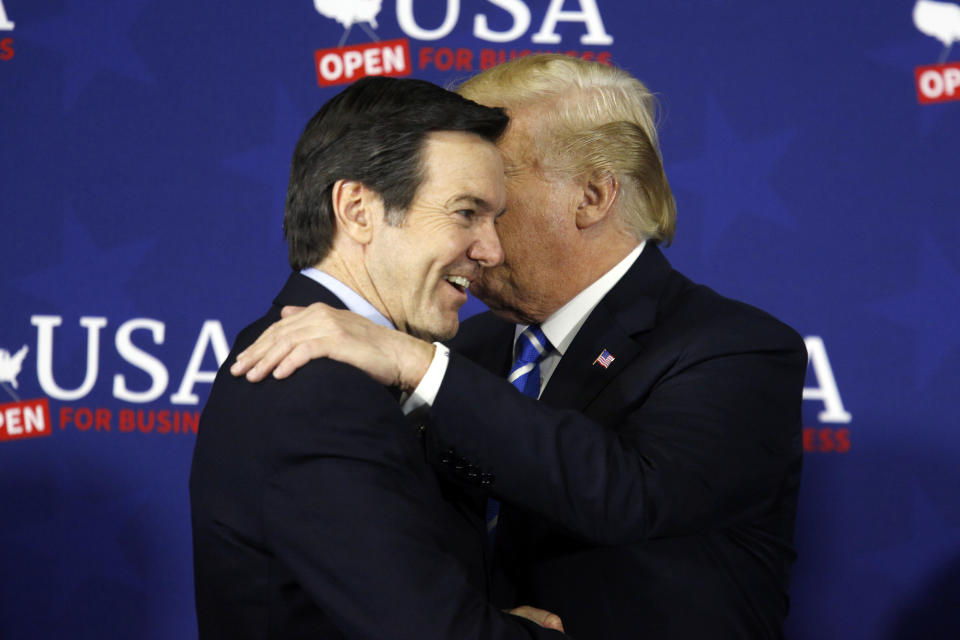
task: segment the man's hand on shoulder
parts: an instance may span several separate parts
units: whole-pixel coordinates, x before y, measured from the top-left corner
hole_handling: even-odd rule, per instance
[[[259,382],[272,373],[275,378],[282,380],[313,359],[326,357],[357,367],[382,384],[410,391],[416,387],[427,370],[433,357],[435,347],[431,344],[395,330],[378,325],[352,312],[333,308],[322,303],[316,303],[307,307],[285,307],[282,311],[282,319],[272,325],[249,347],[237,356],[237,360],[229,369],[234,376],[245,375],[250,382]]]

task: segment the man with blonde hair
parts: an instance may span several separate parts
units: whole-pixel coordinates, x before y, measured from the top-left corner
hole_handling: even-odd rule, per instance
[[[504,107],[512,121],[498,144],[507,174],[507,212],[497,224],[506,259],[471,283],[471,291],[493,309],[466,322],[449,350],[398,333],[348,322],[336,312],[314,306],[302,312],[291,310],[238,360],[232,371],[258,381],[271,371],[282,378],[313,357],[343,360],[409,392],[428,407],[422,424],[428,458],[462,482],[489,491],[494,557],[503,579],[494,589],[504,605],[520,600],[559,614],[575,638],[779,638],[787,611],[793,532],[801,465],[800,410],[806,359],[801,337],[759,309],[723,297],[673,270],[657,246],[672,239],[676,209],[662,165],[654,124],[654,98],[644,85],[623,70],[561,56],[530,56],[495,67],[466,82],[458,91],[482,104]]]

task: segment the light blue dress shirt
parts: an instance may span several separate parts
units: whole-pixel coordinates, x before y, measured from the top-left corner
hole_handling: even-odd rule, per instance
[[[307,276],[325,287],[343,302],[349,310],[368,319],[376,324],[395,329],[393,323],[388,319],[369,302],[350,287],[329,274],[313,267],[309,267],[301,270],[301,274]]]

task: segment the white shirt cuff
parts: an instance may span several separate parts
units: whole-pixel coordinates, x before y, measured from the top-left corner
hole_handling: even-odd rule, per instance
[[[448,347],[438,342],[434,342],[435,352],[430,365],[417,387],[403,403],[401,408],[405,416],[425,405],[429,410],[435,400],[445,374],[449,360],[450,351]]]

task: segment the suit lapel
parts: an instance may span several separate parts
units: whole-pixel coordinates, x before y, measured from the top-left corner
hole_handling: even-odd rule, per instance
[[[582,410],[624,369],[642,353],[642,335],[654,327],[659,298],[671,269],[669,264],[655,244],[649,242],[637,260],[627,273],[601,301],[589,316],[560,361],[541,397],[541,401],[553,407],[564,409]],[[606,368],[597,361],[597,357],[605,350],[615,358]]]
[[[582,410],[639,352],[639,346],[615,321],[607,308],[601,304],[593,311],[560,361],[542,394],[541,401],[554,408]],[[614,360],[605,368],[596,360],[603,350],[614,356]]]

